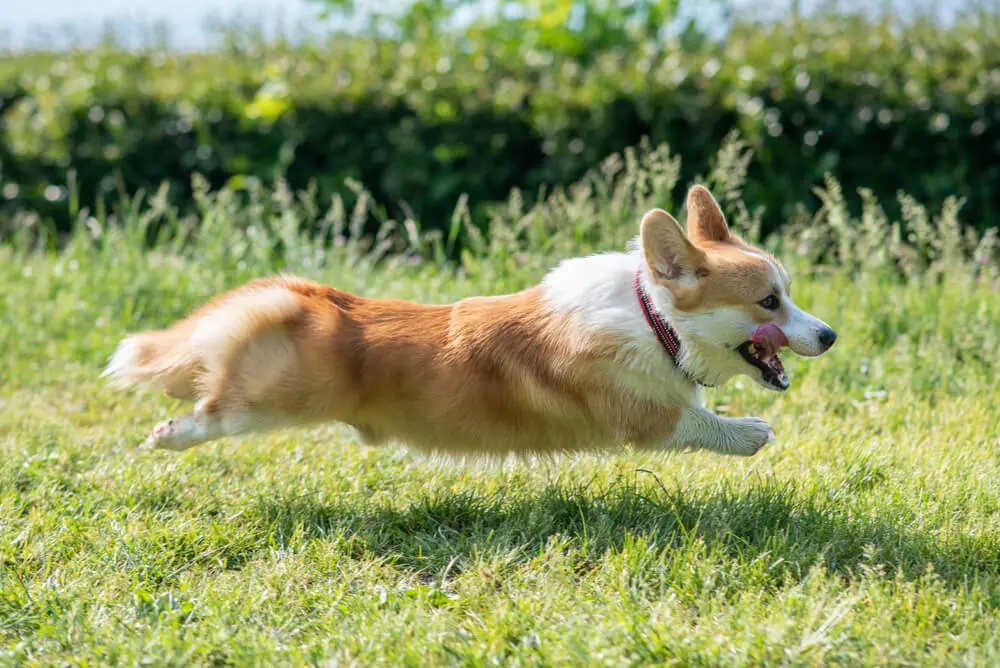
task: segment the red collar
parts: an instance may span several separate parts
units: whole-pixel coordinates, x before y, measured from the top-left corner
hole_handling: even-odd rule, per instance
[[[636,270],[634,282],[635,289],[644,317],[658,339],[673,361],[676,367],[690,380],[695,384],[702,385],[707,385],[695,379],[681,366],[679,361],[681,346],[681,342],[676,332],[670,324],[666,322],[653,305],[651,300],[642,283],[641,276],[641,269]]]

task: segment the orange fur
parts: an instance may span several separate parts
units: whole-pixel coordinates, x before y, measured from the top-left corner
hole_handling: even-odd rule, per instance
[[[197,399],[205,412],[252,411],[283,415],[298,423],[337,421],[353,425],[370,444],[398,440],[423,450],[462,454],[543,453],[628,442],[647,447],[670,438],[681,408],[622,393],[601,369],[601,361],[613,359],[621,342],[581,330],[570,319],[549,314],[537,287],[512,295],[466,299],[450,306],[424,305],[398,300],[365,298],[294,277],[260,279],[218,298],[171,329],[137,334],[139,354],[132,383],[165,389],[174,397]],[[235,302],[239,302],[242,318],[227,334],[228,347],[205,350],[196,341],[199,327]],[[259,307],[274,295],[271,290],[283,290],[295,300],[285,308]]]

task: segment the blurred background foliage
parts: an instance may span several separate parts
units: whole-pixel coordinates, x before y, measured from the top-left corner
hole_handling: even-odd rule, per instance
[[[689,181],[707,174],[711,158],[734,129],[755,154],[741,196],[748,210],[760,212],[764,234],[823,204],[815,191],[830,173],[851,193],[864,186],[897,217],[899,190],[933,207],[956,195],[964,202],[963,219],[981,230],[1000,225],[1000,41],[1000,10],[979,7],[960,12],[946,25],[927,17],[855,12],[833,7],[764,21],[727,13],[724,1],[716,3],[727,24],[720,34],[683,19],[684,0],[529,0],[505,2],[463,21],[469,0],[418,0],[387,13],[368,13],[362,31],[334,31],[321,39],[263,39],[250,30],[229,31],[219,49],[180,51],[153,44],[135,50],[109,41],[94,48],[6,53],[0,61],[0,235],[27,224],[66,231],[80,215],[101,214],[138,194],[168,184],[167,198],[182,207],[192,201],[192,174],[199,173],[210,187],[244,189],[255,179],[285,178],[294,190],[310,188],[322,198],[338,194],[351,203],[361,182],[386,209],[374,217],[415,218],[425,230],[447,230],[461,195],[476,203],[470,219],[485,225],[491,205],[518,189],[529,202],[575,181],[609,155],[648,140],[668,144],[684,168],[675,193],[661,193],[661,205],[671,206]],[[352,0],[317,0],[317,11],[349,17],[360,11]]]

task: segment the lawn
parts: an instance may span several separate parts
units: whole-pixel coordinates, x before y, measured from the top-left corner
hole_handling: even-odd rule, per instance
[[[366,448],[338,425],[217,442],[179,454],[135,449],[156,422],[177,412],[178,404],[163,397],[114,391],[99,378],[101,367],[124,332],[168,323],[222,288],[282,269],[361,293],[443,303],[469,295],[513,290],[534,282],[562,257],[597,249],[619,249],[652,196],[628,199],[596,187],[588,198],[551,203],[524,227],[472,240],[460,271],[427,255],[374,262],[381,250],[361,247],[347,231],[327,248],[297,232],[308,211],[280,195],[270,218],[225,192],[205,204],[200,235],[175,233],[148,248],[142,240],[148,221],[169,216],[155,200],[119,214],[124,227],[92,220],[54,251],[36,229],[0,245],[0,656],[4,665],[412,664],[529,665],[1000,664],[995,618],[1000,610],[1000,289],[956,249],[948,265],[920,270],[899,246],[851,259],[850,248],[863,249],[872,220],[843,220],[830,211],[798,240],[825,228],[842,241],[837,261],[818,262],[789,236],[774,246],[793,272],[796,302],[830,323],[841,336],[831,353],[812,361],[785,356],[793,388],[779,396],[738,380],[706,393],[706,402],[725,415],[762,415],[772,423],[779,440],[750,460],[707,454],[637,454],[463,466],[423,458],[400,448]],[[947,216],[931,231],[947,240]]]

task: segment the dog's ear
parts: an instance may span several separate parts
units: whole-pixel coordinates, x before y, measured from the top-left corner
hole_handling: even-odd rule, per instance
[[[695,185],[689,191],[687,198],[687,227],[689,236],[695,243],[704,242],[723,242],[729,239],[730,232],[723,213],[718,204],[708,189],[700,185]]]
[[[653,209],[645,214],[640,225],[640,237],[645,260],[654,278],[670,287],[677,286],[686,286],[702,276],[704,264],[704,253],[693,245],[676,219],[663,209]]]

